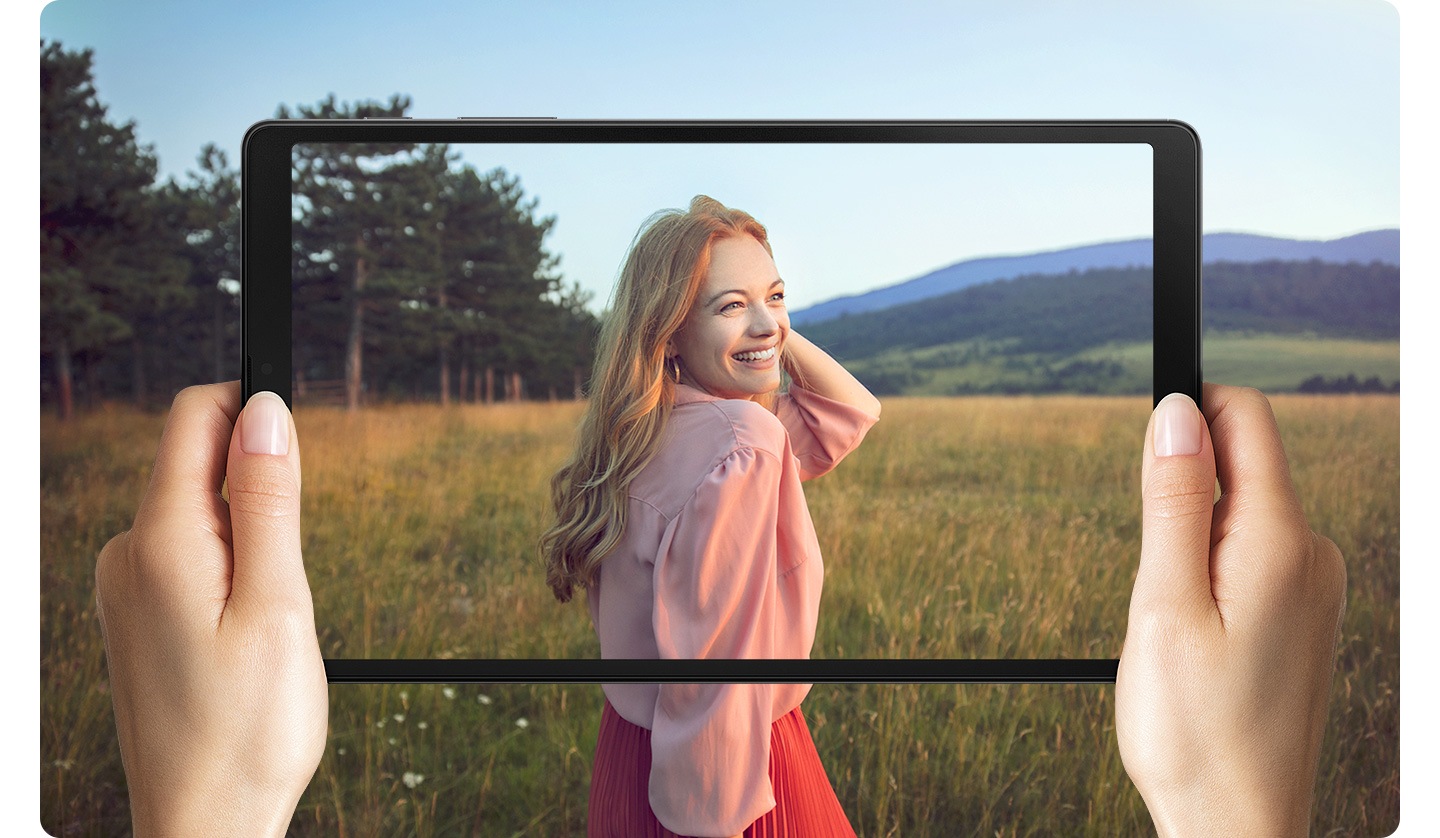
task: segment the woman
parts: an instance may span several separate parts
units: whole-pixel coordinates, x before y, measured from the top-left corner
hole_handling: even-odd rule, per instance
[[[542,540],[550,585],[562,603],[584,586],[604,658],[807,658],[813,643],[823,574],[820,553],[799,481],[822,475],[857,446],[880,412],[880,403],[833,359],[791,329],[765,228],[748,215],[700,195],[686,212],[661,212],[643,227],[627,257],[601,337],[590,397],[575,455],[551,482],[557,521]],[[608,685],[592,782],[589,829],[592,835],[852,835],[798,708],[809,685],[625,685]],[[782,366],[795,384],[779,396]]]

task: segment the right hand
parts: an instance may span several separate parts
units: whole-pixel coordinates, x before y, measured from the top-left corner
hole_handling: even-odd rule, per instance
[[[1116,684],[1116,727],[1123,764],[1147,804],[1160,835],[1307,835],[1314,781],[1325,721],[1347,581],[1342,557],[1333,542],[1312,532],[1296,496],[1270,403],[1258,391],[1206,384],[1204,393],[1209,429],[1190,398],[1172,395],[1153,414],[1143,453],[1143,543]],[[1217,472],[1223,495],[1214,501]]]

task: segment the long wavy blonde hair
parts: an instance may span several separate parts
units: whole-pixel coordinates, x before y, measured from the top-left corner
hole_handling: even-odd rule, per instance
[[[655,455],[675,397],[676,381],[667,373],[666,350],[671,337],[682,327],[708,272],[714,242],[737,235],[751,235],[770,252],[767,229],[748,214],[700,194],[691,201],[688,211],[664,210],[650,217],[638,232],[624,264],[600,333],[588,404],[579,427],[575,454],[551,479],[551,492],[556,521],[541,537],[540,548],[547,567],[547,582],[560,602],[570,601],[575,587],[589,587],[597,576],[601,560],[617,546],[625,530],[628,486]]]

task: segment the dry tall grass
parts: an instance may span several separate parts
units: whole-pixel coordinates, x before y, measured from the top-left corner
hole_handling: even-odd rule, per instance
[[[805,486],[828,569],[816,657],[1112,657],[1119,652],[1138,549],[1138,458],[1148,399],[1046,398],[893,399],[863,446],[833,474]],[[533,540],[545,523],[545,481],[569,450],[576,404],[472,407],[393,406],[353,415],[313,407],[298,414],[305,478],[305,551],[324,653],[333,657],[584,657],[598,652],[583,604],[554,604],[537,563]],[[862,835],[1144,834],[1150,822],[1120,763],[1113,732],[1113,686],[836,686],[818,685],[803,707],[845,809]],[[596,686],[333,686],[330,747],[294,821],[291,833],[323,835],[581,835],[601,698]],[[1346,556],[1351,587],[1312,826],[1315,834],[1383,835],[1398,824],[1398,398],[1379,396],[1273,399],[1311,526],[1335,539]],[[93,560],[106,538],[127,527],[142,491],[164,418],[111,409],[70,424],[42,424],[42,822],[52,833],[110,835],[126,832],[128,815],[93,604]]]

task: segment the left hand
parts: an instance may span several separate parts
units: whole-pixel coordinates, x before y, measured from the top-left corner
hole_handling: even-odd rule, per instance
[[[96,589],[121,752],[128,782],[135,835],[282,835],[324,752],[328,713],[326,677],[315,631],[312,602],[300,552],[300,463],[294,425],[283,402],[272,393],[257,394],[241,412],[238,382],[184,389],[175,400],[159,448],[151,480],[132,529],[109,541],[96,564]],[[229,502],[220,496],[222,483],[228,483]]]

